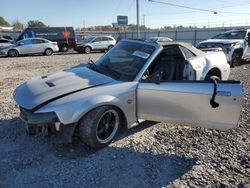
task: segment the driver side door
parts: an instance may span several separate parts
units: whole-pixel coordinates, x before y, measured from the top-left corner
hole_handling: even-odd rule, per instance
[[[240,83],[235,81],[224,81],[217,84],[206,81],[169,81],[167,82],[160,82],[159,84],[153,83],[139,83],[137,91],[137,113],[138,119],[157,121],[163,121],[176,123],[180,123],[184,125],[196,126],[217,129],[228,129],[237,126],[241,109],[242,101],[242,87]],[[218,106],[212,102],[213,96],[214,94],[214,102],[218,104]]]

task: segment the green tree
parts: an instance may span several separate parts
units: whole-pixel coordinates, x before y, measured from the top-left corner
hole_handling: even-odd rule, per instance
[[[30,22],[29,20],[27,24],[29,28],[30,27],[32,27],[35,28],[33,27],[44,28],[48,26],[46,25],[41,21],[37,20],[36,20],[30,20]]]
[[[4,18],[0,16],[0,26],[2,26],[9,27],[10,25]]]

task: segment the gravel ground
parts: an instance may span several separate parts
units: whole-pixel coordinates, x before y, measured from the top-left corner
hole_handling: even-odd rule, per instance
[[[238,128],[227,131],[220,131],[197,128],[182,127],[178,125],[152,122],[147,122],[130,130],[123,131],[111,145],[103,149],[96,151],[89,148],[76,139],[72,145],[58,143],[56,137],[44,138],[40,135],[29,137],[25,134],[25,129],[18,117],[18,107],[13,104],[12,93],[15,87],[30,78],[76,65],[90,58],[94,60],[101,56],[101,53],[86,55],[71,53],[60,55],[54,55],[50,57],[38,56],[31,56],[15,58],[0,58],[0,179],[0,187],[101,187],[222,187],[250,187],[250,68],[250,64],[246,63],[233,69],[231,73],[231,79],[241,80],[244,87],[244,102]]]

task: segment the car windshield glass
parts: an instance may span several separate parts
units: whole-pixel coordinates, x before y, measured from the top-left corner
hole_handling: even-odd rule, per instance
[[[88,43],[89,42],[96,37],[88,37],[84,39],[84,43]]]
[[[244,39],[246,34],[246,31],[235,31],[231,32],[223,33],[217,35],[212,38],[213,39]]]
[[[106,54],[102,57],[96,62],[95,66],[90,66],[90,68],[113,78],[114,79],[124,81],[132,81],[153,53],[155,49],[155,46],[140,43],[125,41],[121,41]]]

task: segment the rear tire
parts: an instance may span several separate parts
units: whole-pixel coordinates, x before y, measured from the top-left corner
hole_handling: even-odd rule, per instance
[[[88,46],[86,46],[84,50],[86,54],[89,54],[91,52],[91,48]]]
[[[19,52],[17,50],[13,49],[12,49],[8,51],[8,56],[11,57],[15,57],[19,56]]]
[[[66,52],[70,49],[69,48],[67,44],[63,44],[62,46],[61,44],[60,51],[62,52]]]
[[[79,125],[79,131],[80,137],[84,143],[85,142],[88,145],[93,148],[101,148],[106,146],[110,144],[113,140],[117,134],[121,126],[122,122],[122,117],[120,112],[117,108],[110,106],[102,106],[96,108],[89,112],[80,120]]]
[[[44,55],[51,56],[53,54],[53,50],[49,48],[44,51]]]
[[[234,67],[239,65],[241,61],[241,54],[238,52],[234,52],[232,56],[232,61],[231,59],[230,67]]]

